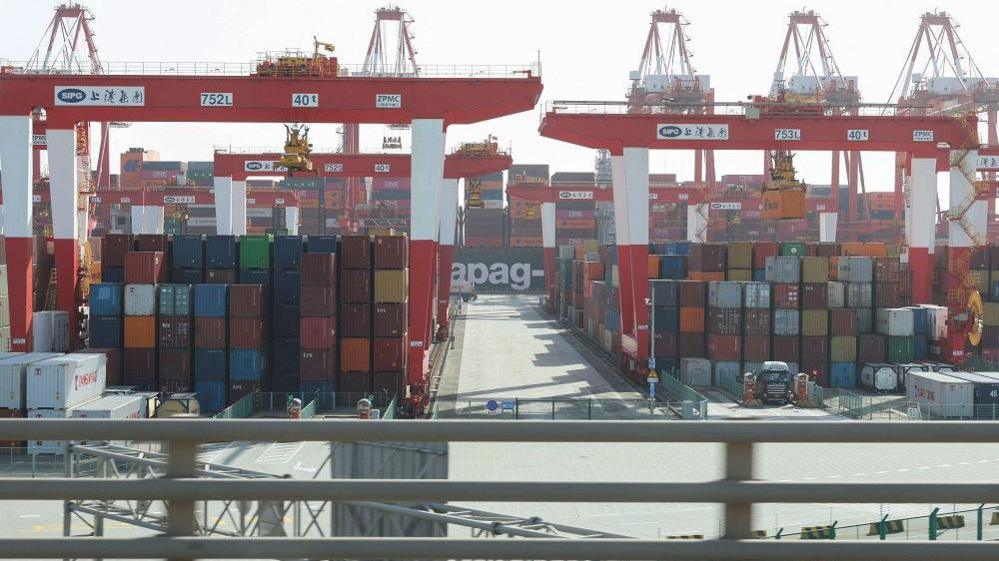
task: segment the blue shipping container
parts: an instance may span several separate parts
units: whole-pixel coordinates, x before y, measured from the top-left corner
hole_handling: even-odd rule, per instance
[[[300,270],[284,269],[278,269],[273,272],[273,298],[275,303],[280,304],[284,304],[299,305],[300,301],[301,288],[300,283]]]
[[[101,279],[103,283],[124,283],[124,267],[102,267],[101,274]]]
[[[91,316],[89,323],[89,346],[93,348],[118,348],[122,347],[123,341],[123,319],[119,316]]]
[[[833,388],[855,388],[857,385],[857,373],[856,364],[852,362],[833,362],[830,367],[829,382],[829,386]]]
[[[273,247],[274,268],[279,269],[298,269],[301,262],[301,256],[303,252],[303,238],[300,236],[278,236],[274,238]]]
[[[237,261],[237,252],[236,237],[228,235],[208,235],[205,240],[205,261],[207,268],[214,269],[235,269]]]
[[[264,356],[260,350],[252,349],[234,349],[230,351],[230,362],[229,367],[230,381],[259,381],[263,378],[264,362]]]
[[[211,413],[215,413],[225,408],[226,404],[225,395],[226,389],[226,385],[224,381],[196,381],[194,387],[199,403],[200,408],[202,412]]]
[[[753,281],[760,282],[766,282],[766,273],[765,269],[753,269]]]
[[[607,307],[605,313],[605,328],[613,332],[618,333],[621,331],[621,322],[619,309]]]
[[[89,304],[91,316],[118,316],[122,314],[123,285],[116,283],[92,284],[90,288]]]
[[[204,282],[204,274],[202,269],[198,268],[173,268],[171,276],[171,282],[181,284],[199,284]]]
[[[226,380],[227,366],[227,354],[225,350],[217,349],[194,349],[194,379],[197,381],[219,381],[223,382]]]
[[[668,308],[656,306],[652,309],[654,310],[653,325],[649,327],[658,332],[666,331],[669,332],[677,332],[679,329],[679,312],[678,308]]]
[[[298,377],[301,352],[300,343],[300,339],[287,337],[274,337],[272,341],[273,361],[273,369],[277,378],[280,373],[287,373]]]
[[[687,276],[687,256],[679,255],[661,255],[659,258],[659,278],[666,279],[685,279]]]
[[[924,333],[923,335],[916,335],[913,339],[913,356],[914,360],[924,360],[928,358],[929,354],[929,341]]]
[[[926,334],[927,332],[927,309],[925,308],[912,306],[908,308],[912,310],[913,316],[913,326],[915,335]]]
[[[337,253],[337,236],[310,236],[307,237],[306,244],[306,251],[309,253]]]
[[[203,241],[200,235],[174,235],[172,245],[172,268],[188,268],[199,269],[203,267]]]
[[[239,284],[256,284],[268,287],[271,282],[269,269],[239,269]]]
[[[222,284],[196,284],[194,287],[194,315],[197,317],[226,317],[228,296],[228,285]]]
[[[679,255],[688,256],[689,254],[690,242],[684,241],[676,241],[672,242],[668,242],[666,245],[666,253],[672,255]]]
[[[275,303],[273,307],[272,326],[274,337],[291,338],[298,339],[300,334],[300,316],[301,310],[299,306],[295,305],[285,305]]]

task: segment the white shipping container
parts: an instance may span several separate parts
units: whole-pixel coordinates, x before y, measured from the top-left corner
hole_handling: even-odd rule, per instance
[[[841,308],[846,307],[846,290],[845,283],[837,281],[828,281],[827,286],[827,308]]]
[[[124,313],[128,316],[150,316],[155,315],[156,293],[156,289],[155,285],[149,284],[127,284],[124,289]]]
[[[26,392],[26,377],[29,364],[62,355],[55,353],[22,353],[2,352],[0,356],[0,408],[23,410],[26,408],[25,402]]]
[[[132,394],[114,394],[104,396],[77,406],[72,411],[72,418],[117,419],[136,419],[147,418],[148,399],[144,396]]]
[[[69,328],[68,313],[60,311],[41,311],[33,313],[32,324],[33,349],[38,352],[65,352],[69,350]]]
[[[28,453],[33,455],[38,454],[49,454],[64,455],[65,449],[66,441],[28,441]],[[28,419],[60,419],[69,418],[72,414],[72,408],[68,409],[29,409],[27,416]]]
[[[69,354],[44,360],[32,364],[28,367],[26,408],[31,409],[63,409],[77,405],[103,394],[106,384],[106,354]]]
[[[919,306],[926,309],[927,323],[927,330],[931,340],[942,340],[947,338],[947,323],[948,307],[929,304],[923,304]]]
[[[955,418],[968,418],[974,416],[974,385],[971,381],[962,380],[941,372],[921,372],[911,369],[906,375],[906,387],[908,399],[926,406],[926,411],[934,417]]]
[[[898,377],[894,367],[886,364],[869,364],[863,364],[860,373],[860,385],[865,388],[875,391],[888,392],[895,391],[898,387]]]
[[[682,358],[680,361],[680,378],[683,383],[692,387],[706,387],[712,385],[712,379],[711,364],[710,360],[703,358]]]
[[[878,333],[890,336],[914,336],[914,315],[912,310],[908,308],[877,308],[876,331]]]

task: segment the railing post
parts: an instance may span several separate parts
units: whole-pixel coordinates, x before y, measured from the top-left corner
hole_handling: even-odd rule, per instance
[[[728,442],[725,448],[725,475],[727,481],[747,481],[753,479],[753,462],[754,442]],[[753,504],[748,502],[726,502],[724,509],[724,520],[725,528],[723,538],[728,539],[749,539],[751,535],[752,517]]]
[[[977,541],[983,541],[983,530],[984,502],[977,508],[977,516],[976,537]]]
[[[929,516],[929,523],[928,534],[929,540],[934,541],[937,539],[938,523],[937,518],[937,514],[940,509],[938,507],[933,509],[933,510]]]
[[[175,439],[168,442],[168,461],[166,477],[171,479],[196,477],[197,441],[193,440],[179,440]],[[193,536],[195,532],[195,523],[194,500],[169,500],[167,503],[168,531],[171,536]],[[179,415],[172,418],[197,418],[192,415]]]
[[[878,525],[879,540],[884,541],[887,539],[887,527],[886,522],[889,516],[890,515],[885,514],[881,520]]]

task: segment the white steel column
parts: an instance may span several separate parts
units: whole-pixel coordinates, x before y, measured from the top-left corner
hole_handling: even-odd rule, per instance
[[[556,299],[555,273],[557,265],[556,228],[556,202],[541,202],[541,209],[542,235],[544,266],[546,289],[549,309],[553,309]]]
[[[819,214],[820,242],[835,242],[837,237],[837,225],[838,213],[834,212],[823,212]]]
[[[458,203],[458,179],[444,179],[442,185],[440,201],[440,216],[439,241],[442,246],[453,246],[455,242],[456,222]]]
[[[906,217],[908,221],[907,227],[909,252],[908,259],[913,280],[913,304],[932,303],[932,288],[933,266],[930,254],[935,241],[935,230],[937,198],[936,158],[919,158],[913,157],[911,165],[910,209]]]
[[[69,315],[69,335],[73,346],[79,341],[76,333],[76,302],[77,272],[79,260],[77,199],[78,193],[77,160],[76,152],[77,136],[75,128],[63,129],[51,129],[47,130],[47,147],[50,177],[50,192],[58,294],[57,299],[57,308]]]
[[[285,207],[285,222],[288,235],[298,235],[299,227],[299,207]]]
[[[232,180],[231,218],[232,222],[232,234],[237,235],[246,235],[247,229],[247,194],[246,181]]]
[[[440,220],[438,232],[437,305],[437,316],[439,325],[445,327],[449,324],[448,309],[450,298],[452,271],[454,259],[457,210],[458,204],[458,179],[444,179],[440,191],[440,203],[439,208]]]
[[[703,243],[707,242],[707,235],[709,203],[700,203],[692,204],[688,203],[687,210],[687,241],[695,243]]]
[[[227,176],[214,176],[214,191],[216,223],[216,233],[219,235],[233,235],[232,211],[233,195],[233,182],[231,177]]]
[[[649,311],[646,302],[648,295],[648,241],[649,199],[649,148],[625,148],[623,152],[625,169],[627,212],[627,235],[631,289],[635,328],[634,334],[637,347],[637,357],[640,362],[646,360],[650,355],[649,340]]]
[[[629,242],[627,223],[628,223],[628,212],[626,194],[626,176],[624,159],[624,155],[611,155],[612,173],[612,196],[615,218],[615,238],[618,246],[627,246]]]
[[[630,262],[630,242],[628,222],[627,176],[624,155],[611,154],[612,174],[612,194],[615,222],[615,232],[618,260],[621,330],[621,334],[634,336],[634,311]]]
[[[30,351],[31,320],[33,311],[32,228],[32,121],[30,115],[0,116],[0,170],[2,182],[5,245],[8,273],[8,293],[12,351]]]

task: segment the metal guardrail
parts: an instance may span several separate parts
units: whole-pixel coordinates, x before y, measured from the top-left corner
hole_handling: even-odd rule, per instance
[[[536,62],[525,65],[419,65],[417,73],[397,75],[393,66],[382,69],[366,70],[359,64],[339,64],[339,77],[360,77],[416,79],[423,78],[523,78],[540,76],[540,64]],[[130,61],[102,62],[103,74],[108,76],[129,75],[202,76],[249,76],[257,72],[257,62],[163,61]],[[37,71],[31,70],[26,61],[4,61],[2,73],[22,75],[40,75]],[[66,68],[47,71],[45,75],[92,75],[89,69]],[[317,78],[313,75],[306,74],[300,78]],[[283,75],[279,78],[295,77]]]
[[[622,420],[670,420],[675,418],[672,409],[680,409],[683,405],[675,402],[655,401],[644,399],[577,398],[539,398],[498,397],[490,399],[470,399],[460,400],[456,405],[456,417],[497,420],[559,420],[563,421]]]
[[[9,479],[0,488],[0,500],[54,500],[78,498],[167,500],[170,537],[142,538],[0,539],[0,558],[191,558],[456,559],[680,559],[821,561],[830,559],[876,561],[886,560],[937,561],[942,558],[981,561],[996,559],[996,544],[929,541],[898,542],[754,540],[751,522],[755,503],[960,503],[999,502],[999,482],[871,483],[794,483],[753,480],[756,443],[998,443],[998,422],[852,423],[726,421],[672,422],[668,426],[638,421],[600,422],[526,421],[514,424],[473,421],[410,421],[318,420],[304,424],[278,420],[210,420],[173,418],[161,420],[0,420],[0,440],[165,440],[170,444],[166,479],[109,481],[53,478],[38,486],[29,479]],[[715,442],[724,444],[724,480],[680,483],[638,482],[582,482],[407,480],[203,480],[197,479],[197,447],[200,442],[249,439],[265,441],[590,442]],[[623,502],[637,503],[670,502],[723,503],[723,539],[698,542],[606,539],[566,540],[553,539],[487,540],[435,538],[193,538],[196,500],[215,499],[270,499],[426,501]]]

